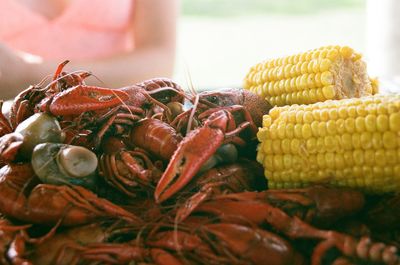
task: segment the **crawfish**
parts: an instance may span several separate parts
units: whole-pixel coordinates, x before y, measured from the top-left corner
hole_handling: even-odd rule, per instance
[[[62,127],[72,131],[71,135],[85,131],[84,137],[94,138],[92,144],[96,150],[98,149],[104,136],[111,130],[113,135],[122,135],[129,131],[130,127],[139,120],[145,117],[149,117],[160,111],[155,107],[157,106],[164,110],[169,111],[168,107],[163,103],[159,101],[160,93],[165,93],[173,95],[167,99],[177,99],[181,100],[181,96],[175,96],[176,94],[183,95],[183,90],[176,84],[168,79],[160,79],[165,81],[165,85],[171,85],[171,87],[162,87],[155,89],[151,85],[148,91],[146,86],[140,84],[118,89],[111,89],[92,86],[80,85],[72,87],[47,98],[41,102],[39,107],[41,111],[47,111],[63,120]],[[153,84],[152,79],[146,82]],[[71,143],[76,139],[72,138]],[[164,100],[165,96],[161,98]],[[157,84],[157,81],[153,81]]]
[[[361,209],[364,203],[363,195],[359,192],[317,187],[312,187],[307,189],[300,189],[293,191],[265,191],[260,193],[248,192],[216,196],[212,201],[205,202],[194,211],[203,214],[211,214],[217,216],[220,221],[225,222],[250,226],[257,225],[267,226],[291,239],[320,240],[312,252],[311,259],[313,265],[320,265],[327,251],[332,248],[338,249],[341,255],[359,262],[382,262],[386,264],[400,264],[400,259],[396,247],[377,242],[373,242],[368,237],[358,239],[350,235],[330,230],[324,230],[311,225],[309,223],[319,224],[335,216],[336,219],[353,214]]]
[[[223,165],[209,170],[199,176],[189,185],[184,189],[186,190],[196,192],[191,197],[184,201],[183,206],[179,206],[176,216],[176,220],[180,222],[190,215],[193,210],[194,210],[205,201],[210,200],[215,196],[221,194],[234,193],[246,191],[261,191],[266,189],[266,180],[263,174],[263,169],[261,165],[254,161],[245,159],[241,159],[236,163]]]
[[[284,265],[305,264],[304,260],[300,254],[292,248],[288,241],[273,233],[257,228],[252,228],[237,224],[221,223],[212,224],[206,223],[198,226],[186,225],[189,223],[185,223],[176,230],[170,230],[158,232],[149,235],[145,243],[147,245],[179,253],[192,262],[204,263],[207,259],[207,264],[265,264],[266,260],[269,264]]]
[[[15,98],[13,102],[8,116],[9,116],[10,123],[12,130],[8,132],[10,132],[14,130],[20,122],[31,116],[36,110],[37,106],[45,99],[56,93],[66,89],[73,86],[84,84],[83,80],[91,74],[85,71],[79,71],[70,73],[62,72],[63,68],[70,61],[63,61],[57,68],[54,74],[52,82],[48,85],[44,87],[42,87],[44,83],[45,79],[36,85],[30,86],[26,89],[18,94]]]
[[[247,262],[250,264],[266,264],[266,262],[271,265],[306,265],[306,260],[298,251],[294,250],[290,243],[281,237],[269,231],[257,228],[253,228],[236,224],[218,223],[220,224],[211,224],[205,225],[203,229],[208,233],[213,236],[219,241],[218,245],[214,247],[217,249],[218,255],[226,255],[227,252],[233,254],[227,255],[232,259],[228,264],[243,264],[243,262]]]
[[[58,186],[47,184],[40,184],[30,164],[9,164],[0,169],[0,193],[1,197],[0,204],[0,211],[7,216],[10,216],[19,220],[41,224],[55,224],[59,222],[64,225],[73,225],[84,224],[102,218],[121,218],[137,224],[142,223],[139,218],[107,200],[99,198],[95,194],[84,188],[79,186]]]
[[[233,139],[238,130],[233,129],[234,125],[228,123],[232,120],[232,116],[229,112],[220,110],[222,111],[212,113],[208,121],[204,123],[204,126],[192,131],[180,142],[156,188],[155,195],[156,201],[161,202],[169,198],[184,187],[199,171],[201,168],[210,158],[224,142],[225,134],[230,130],[232,131],[231,135]],[[213,142],[209,140],[213,138]],[[239,128],[243,129],[244,127]]]
[[[241,114],[237,113],[235,119],[242,120],[246,119],[251,120],[242,116],[243,114],[246,116],[250,115],[256,126],[261,128],[262,122],[262,116],[268,113],[272,106],[262,98],[248,90],[235,88],[227,88],[223,89],[210,91],[205,91],[194,95],[190,100],[194,107],[182,113],[171,122],[171,125],[177,128],[177,131],[181,131],[183,126],[188,124],[191,112],[195,111],[197,114],[192,118],[197,119],[199,114],[210,109],[218,109],[222,107],[237,106],[243,106],[246,111]]]
[[[239,90],[228,90],[221,92],[216,92],[213,94],[200,95],[202,106],[207,104],[214,108],[205,110],[201,107],[201,112],[197,117],[200,121],[200,126],[187,134],[178,146],[156,188],[155,195],[156,201],[160,202],[165,201],[185,186],[199,171],[202,167],[215,153],[223,144],[232,143],[239,146],[246,146],[248,142],[256,142],[257,125],[261,123],[261,113],[267,113],[271,107],[265,100],[248,92],[243,92]],[[222,98],[220,104],[226,104],[226,106],[221,107],[205,99],[209,97],[214,98]],[[252,106],[242,105],[229,105],[238,103],[249,104]],[[184,118],[184,114],[177,116],[178,120]],[[258,121],[254,122],[253,114],[249,111],[254,111],[254,117]]]
[[[121,237],[125,237],[132,238],[138,231],[138,227],[121,221],[104,221],[102,222],[95,222],[86,225],[70,228],[71,229],[61,231],[52,236],[38,242],[35,242],[29,246],[31,251],[29,253],[28,258],[35,264],[81,264],[83,259],[82,254],[87,246],[94,244],[98,244],[115,240]]]
[[[100,156],[99,175],[104,178],[106,182],[130,197],[136,197],[141,190],[146,189],[152,191],[153,193],[155,185],[161,176],[162,172],[160,166],[160,161],[153,162],[147,152],[139,148],[135,148],[134,150],[121,150],[117,152],[109,154],[103,154]]]
[[[125,264],[133,261],[152,262],[156,264],[187,264],[187,262],[195,264],[204,263],[205,260],[208,260],[210,264],[229,264],[229,259],[224,257],[218,257],[207,242],[203,240],[200,234],[191,232],[181,226],[176,230],[171,230],[169,225],[157,223],[156,226],[149,226],[150,231],[142,231],[142,237],[128,241],[120,242],[112,242],[87,245],[81,254],[81,258],[85,260],[91,260],[99,262],[104,262],[110,264]],[[163,256],[163,259],[156,258],[158,253]]]
[[[199,94],[200,110],[204,111],[204,107],[206,109],[218,107],[222,107],[238,105],[243,106],[247,112],[245,115],[251,115],[252,119],[257,127],[261,127],[262,123],[262,119],[263,115],[267,114],[272,107],[267,101],[257,95],[253,93],[248,90],[242,89],[229,88],[215,91],[206,91]]]

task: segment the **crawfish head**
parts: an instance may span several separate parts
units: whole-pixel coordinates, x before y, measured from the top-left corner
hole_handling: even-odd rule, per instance
[[[262,116],[268,113],[272,106],[265,100],[259,96],[247,90],[235,88],[228,88],[215,91],[206,91],[199,94],[199,101],[202,106],[211,107],[220,107],[238,105],[242,105],[251,115],[255,123],[259,127],[261,127],[262,120]]]

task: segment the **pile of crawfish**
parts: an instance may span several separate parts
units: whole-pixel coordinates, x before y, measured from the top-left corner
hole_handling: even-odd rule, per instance
[[[193,90],[186,92],[170,79],[159,78],[118,89],[110,89],[86,85],[85,80],[91,73],[84,71],[64,72],[65,61],[57,69],[51,81],[28,87],[15,98],[9,112],[0,115],[0,264],[261,264],[280,265],[321,264],[400,264],[399,196],[368,196],[358,191],[317,186],[302,189],[282,190],[269,190],[262,167],[255,160],[257,144],[256,135],[264,114],[271,108],[266,101],[248,91],[233,89],[197,93]]]

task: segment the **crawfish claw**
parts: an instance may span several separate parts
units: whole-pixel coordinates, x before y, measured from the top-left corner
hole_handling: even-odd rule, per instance
[[[199,171],[201,167],[216,151],[222,144],[224,140],[224,131],[206,126],[195,130],[188,134],[183,141],[179,144],[157,186],[155,192],[155,200],[159,203],[164,201],[172,196],[187,184]]]
[[[52,98],[48,98],[41,102],[39,107],[41,111],[48,111],[54,115],[78,115],[86,111],[91,111],[113,107],[121,104],[129,98],[129,95],[125,92],[121,90],[116,90],[105,88],[91,86],[77,85],[79,86],[72,87],[57,94]]]

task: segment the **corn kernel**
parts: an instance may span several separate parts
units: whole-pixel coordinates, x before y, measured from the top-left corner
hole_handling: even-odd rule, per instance
[[[360,134],[356,133],[352,134],[352,145],[354,149],[360,149],[362,148],[361,143],[361,138]]]
[[[364,157],[365,160],[365,164],[371,166],[375,164],[375,151],[371,149],[367,149],[369,150],[365,150]]]
[[[351,134],[355,132],[355,119],[353,118],[347,118],[345,121],[345,127],[347,132]]]
[[[326,57],[331,60],[333,61],[336,60],[339,55],[338,51],[336,49],[332,49],[330,50],[329,50]]]
[[[377,116],[376,123],[376,127],[379,132],[384,132],[388,130],[389,130],[389,119],[387,115],[381,114]]]
[[[290,154],[291,150],[291,140],[287,138],[286,138],[282,140],[281,144],[282,152],[285,154]]]
[[[324,153],[326,151],[324,137],[320,137],[322,138],[317,138],[317,151],[320,153]]]
[[[353,159],[355,164],[359,166],[362,166],[364,163],[364,152],[362,150],[358,149],[357,149],[353,151]]]
[[[303,119],[304,111],[302,110],[300,110],[296,112],[296,123],[303,123]]]
[[[309,73],[313,73],[314,71],[315,65],[317,64],[314,60],[310,60],[312,61],[309,61],[307,68],[307,72]]]
[[[326,122],[319,122],[318,127],[318,132],[319,136],[325,136],[327,135],[327,131]]]
[[[334,84],[334,78],[333,74],[330,71],[326,71],[321,73],[321,84],[325,86],[329,86]],[[328,95],[331,95],[332,93],[333,92],[329,92]]]
[[[353,118],[357,117],[357,111],[355,106],[349,106],[347,112],[348,110],[348,116]]]
[[[397,142],[398,138],[396,134],[392,131],[387,131],[383,133],[383,144],[384,148],[388,149],[392,149],[397,147]]]
[[[352,57],[354,52],[353,49],[347,46],[344,46],[340,48],[340,52],[343,57],[347,59],[351,58]]]
[[[337,145],[335,137],[333,137],[329,135],[324,138],[324,140],[325,146],[327,150],[332,150],[336,148],[336,143]]]
[[[341,136],[342,147],[341,145],[341,147],[345,150],[352,150],[353,145],[352,141],[352,137],[351,134],[347,133],[346,133]]]
[[[329,110],[327,109],[321,109],[320,112],[320,117],[321,121],[328,121],[329,119]]]
[[[372,148],[372,133],[370,132],[362,132],[360,138],[360,142],[363,149],[367,149]]]
[[[336,124],[337,123],[333,120],[328,120],[326,124],[328,134],[333,135],[337,133]]]
[[[296,138],[302,138],[302,126],[303,128],[302,124],[295,124],[294,127],[294,134]]]
[[[317,163],[320,169],[321,168],[326,168],[326,165],[325,154],[319,153],[317,155]]]
[[[327,152],[325,155],[325,160],[327,168],[334,169],[335,167],[335,157],[334,153],[330,152]]]
[[[391,113],[389,119],[389,126],[391,131],[399,132],[400,130],[400,113]]]
[[[397,162],[397,154],[395,150],[393,149],[387,149],[389,150],[385,150],[385,155],[386,161],[389,165],[393,165],[397,164],[398,160]]]
[[[359,105],[356,107],[357,115],[358,116],[366,116],[368,115],[368,111],[367,111],[365,106],[363,105]]]
[[[376,131],[377,127],[377,119],[376,115],[372,114],[370,114],[365,117],[365,126],[367,130],[367,131],[372,132]]]
[[[303,63],[301,65],[301,69],[300,71],[302,75],[303,73],[303,75],[307,73],[308,67],[308,63],[307,61],[303,61]]]
[[[311,127],[309,123],[305,123],[304,125],[303,123],[302,130],[302,135],[304,139],[307,139],[311,137],[312,136],[312,132]]]
[[[284,154],[286,155],[283,155],[283,165],[285,169],[291,169],[292,165],[292,156],[288,154]]]
[[[385,166],[386,162],[385,157],[385,153],[383,149],[379,149],[375,151],[375,160],[377,165],[380,166]]]
[[[281,141],[279,140],[272,140],[272,150],[273,154],[282,154],[281,145]]]
[[[356,131],[360,133],[366,130],[365,122],[365,118],[363,117],[357,117],[355,120],[355,127]]]
[[[379,149],[383,147],[383,145],[382,134],[377,132],[374,132],[372,135],[372,145],[374,149]]]
[[[274,155],[273,158],[273,168],[276,170],[282,170],[284,168],[283,163],[283,159],[282,155]]]
[[[354,164],[353,155],[353,151],[345,151],[343,154],[344,160],[346,164],[347,167],[353,166]]]
[[[290,139],[294,137],[294,124],[290,123],[286,125],[286,137]]]

